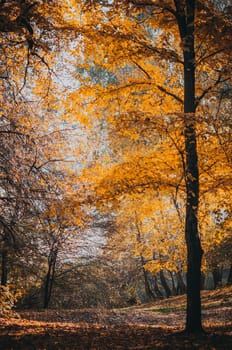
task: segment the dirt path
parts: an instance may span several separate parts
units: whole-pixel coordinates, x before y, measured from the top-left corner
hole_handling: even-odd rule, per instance
[[[116,309],[112,310],[102,309],[67,310],[52,310],[32,312],[20,312],[21,317],[30,320],[34,320],[46,322],[58,322],[79,323],[81,322],[90,324],[95,323],[107,325],[126,325],[130,324],[137,325],[160,327],[169,326],[177,330],[184,328],[185,318],[185,310],[175,311],[170,311],[165,308],[161,308],[158,312],[155,308],[139,309],[127,308],[129,309]],[[210,324],[226,325],[232,320],[232,306],[222,306],[220,307],[203,309],[202,314],[203,323],[206,325]]]

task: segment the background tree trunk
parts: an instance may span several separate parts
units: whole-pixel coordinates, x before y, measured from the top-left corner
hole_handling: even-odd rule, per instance
[[[227,281],[227,285],[232,285],[232,264],[231,264],[228,277]]]
[[[144,267],[144,262],[145,264],[143,256],[141,254],[140,258],[141,256],[142,267],[144,278],[144,283],[146,295],[147,296],[149,300],[155,300],[156,298],[155,294],[154,293],[151,288],[149,281],[148,273]]]
[[[154,290],[157,296],[161,298],[163,297],[163,295],[159,288],[157,277],[158,276],[154,276],[153,281],[154,286]]]
[[[215,268],[214,268],[212,272],[214,284],[214,287],[215,289],[222,284],[222,268],[218,267],[217,267]]]
[[[166,294],[166,295],[168,299],[171,295],[171,290],[166,280],[164,273],[164,272],[161,268],[160,273],[160,278],[161,282]]]
[[[140,257],[142,268],[144,279],[144,283],[146,295],[147,295],[148,299],[154,300],[155,299],[155,295],[152,290],[150,286],[148,275],[148,274],[145,268],[144,267],[146,262],[142,254],[140,254]],[[136,233],[136,239],[138,243],[141,243],[142,241],[142,236],[141,234],[139,221],[136,211],[135,213],[135,224],[137,232]]]
[[[206,277],[205,273],[201,272],[201,290],[204,290],[205,288]]]
[[[183,294],[186,293],[186,286],[183,279],[181,272],[182,271],[178,271],[176,274],[177,281],[178,285],[177,289],[178,289],[179,294]]]
[[[58,250],[57,246],[54,250],[52,249],[49,256],[48,261],[48,269],[45,281],[44,294],[44,299],[43,306],[45,309],[48,308],[50,300],[51,300],[51,295],[54,282],[55,274],[56,263],[58,251]]]
[[[175,284],[175,280],[173,274],[173,272],[169,270],[168,272],[169,272],[171,278],[172,284],[172,295],[177,295],[177,289]]]
[[[7,284],[7,250],[3,248],[1,254],[2,255],[1,262],[1,285],[6,286]]]

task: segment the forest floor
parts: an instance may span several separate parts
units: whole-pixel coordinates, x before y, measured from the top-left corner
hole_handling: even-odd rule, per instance
[[[192,336],[182,333],[185,320],[185,296],[178,296],[143,305],[136,305],[128,308],[108,310],[102,308],[96,309],[68,310],[24,311],[20,312],[20,318],[0,319],[0,350],[7,350],[114,350],[126,350],[183,349],[223,349],[227,350],[232,349],[232,286],[210,292],[202,291],[203,308],[202,313],[203,322],[206,333],[200,336]]]

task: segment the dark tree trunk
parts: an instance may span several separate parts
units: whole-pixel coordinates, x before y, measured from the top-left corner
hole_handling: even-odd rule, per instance
[[[186,331],[192,333],[202,332],[200,288],[201,290],[201,263],[203,251],[202,250],[198,230],[199,187],[199,177],[196,134],[195,103],[195,55],[194,42],[195,0],[190,0],[183,2],[179,0],[175,0],[178,24],[183,47],[184,65],[184,119],[185,123],[184,127],[185,147],[186,154],[185,159],[186,202],[185,229],[185,235],[187,247],[187,306]]]
[[[171,278],[172,284],[172,295],[177,295],[177,289],[175,284],[174,275],[173,277],[173,272],[169,270],[168,272],[169,272]]]
[[[201,290],[204,290],[205,288],[205,284],[206,278],[205,273],[201,272]]]
[[[153,300],[154,300],[156,296],[155,295],[152,290],[150,286],[148,275],[148,274],[145,268],[144,267],[146,262],[142,254],[140,254],[140,259],[143,273],[144,279],[144,283],[146,295],[147,295],[148,299]],[[135,225],[137,230],[136,237],[137,242],[140,243],[142,242],[142,238],[141,235],[139,222],[138,217],[136,211],[135,213]]]
[[[222,282],[222,268],[218,267],[217,267],[213,269],[212,274],[213,274],[214,286],[215,290],[218,286],[221,286]]]
[[[178,287],[178,292],[179,294],[183,294],[186,293],[186,286],[183,279],[181,272],[182,271],[178,271],[176,274],[176,276],[178,285],[177,289]]]
[[[144,264],[142,268],[143,269],[144,281],[145,288],[146,294],[149,300],[155,300],[156,298],[156,297],[152,290],[149,282],[148,273],[144,267]],[[141,261],[143,265],[144,263],[143,258],[141,255]]]
[[[58,249],[56,248],[55,247],[54,251],[52,247],[48,260],[48,270],[46,276],[44,290],[44,300],[43,305],[44,309],[48,308],[51,298],[52,290],[54,282],[55,272]]]
[[[1,285],[6,286],[7,284],[7,250],[3,248],[2,252],[1,253],[2,257],[1,262]]]
[[[8,275],[8,251],[10,244],[9,235],[8,231],[4,226],[2,246],[1,257],[1,285],[5,286],[7,285]]]
[[[44,299],[43,306],[45,309],[48,308],[49,303],[50,299],[51,291],[50,293],[51,287],[51,267],[49,264],[48,269],[45,282],[44,291]]]
[[[164,272],[161,268],[160,273],[160,278],[161,282],[166,294],[166,295],[168,299],[171,295],[171,290],[166,280],[164,273]]]
[[[227,285],[232,285],[232,264],[231,264],[228,277],[227,281]]]
[[[160,290],[158,284],[157,276],[154,276],[153,280],[154,282],[153,281],[154,289],[155,293],[157,296],[162,298],[163,296],[163,295]]]

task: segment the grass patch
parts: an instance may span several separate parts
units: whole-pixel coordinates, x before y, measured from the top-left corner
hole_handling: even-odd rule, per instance
[[[158,308],[150,309],[149,311],[162,313],[165,314],[166,314],[179,311],[185,311],[185,306],[178,306],[176,307],[172,307]]]

